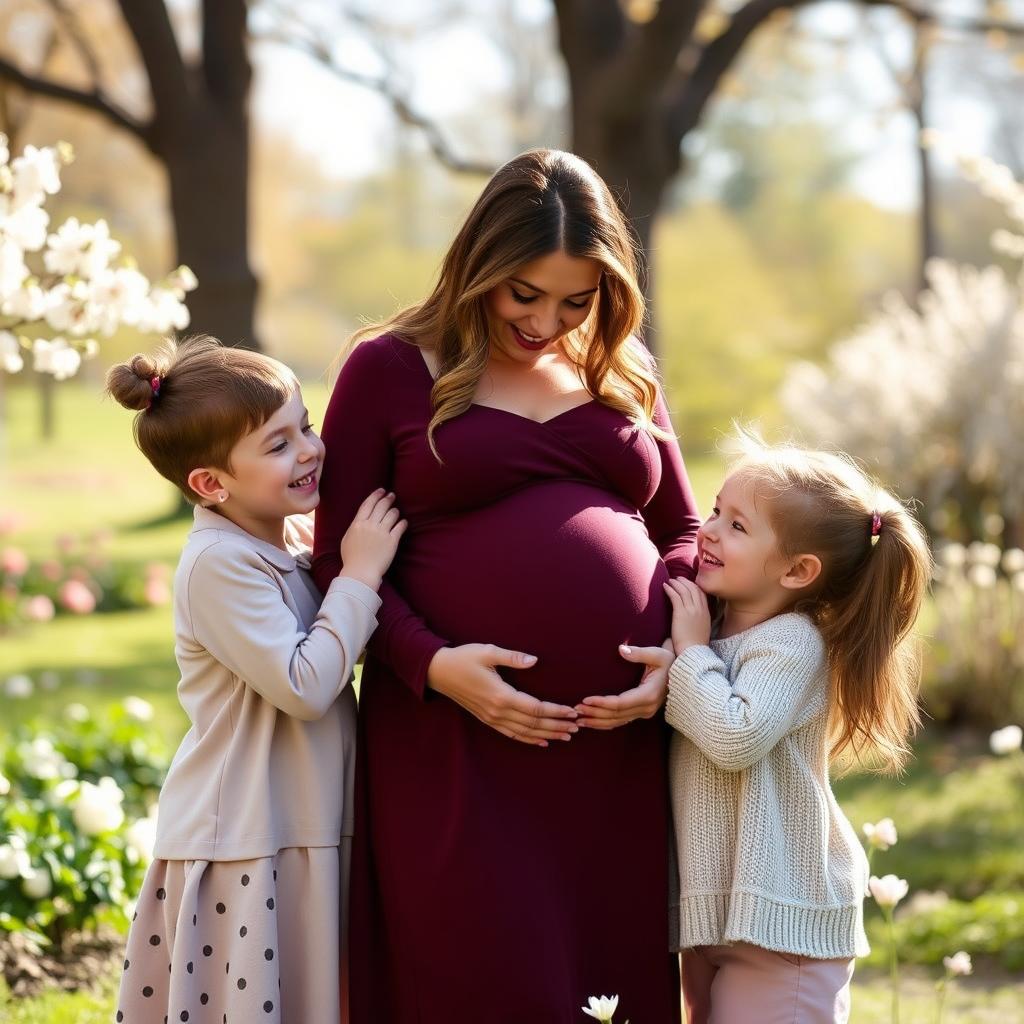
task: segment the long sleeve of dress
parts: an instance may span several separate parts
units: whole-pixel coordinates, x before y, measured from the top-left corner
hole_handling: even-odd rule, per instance
[[[332,581],[316,619],[308,632],[303,631],[291,609],[283,602],[279,585],[269,573],[260,555],[245,545],[220,542],[210,546],[196,559],[187,581],[187,602],[193,639],[246,684],[287,715],[303,720],[317,720],[326,713],[350,680],[355,663],[375,625],[379,596],[360,582],[345,578]]]
[[[642,512],[652,540],[658,548],[671,576],[694,579],[696,575],[697,543],[696,538],[701,519],[679,446],[674,437],[668,440],[657,439],[662,465],[661,481],[655,494]],[[664,398],[660,393],[654,416],[655,423],[667,432],[674,435],[672,424]]]
[[[316,513],[312,569],[318,586],[325,591],[341,568],[340,541],[363,500],[378,487],[390,488],[392,476],[392,439],[389,421],[388,364],[370,344],[356,347],[341,370],[326,412],[322,433],[326,454],[320,487],[321,501]],[[367,646],[421,699],[426,687],[427,669],[436,651],[447,645],[447,641],[434,633],[386,579],[379,590],[382,603],[377,615],[379,626]]]
[[[688,648],[671,664],[665,716],[670,725],[691,740],[710,761],[725,772],[743,771],[764,758],[784,736],[819,712],[825,689],[817,685],[825,662],[824,645],[817,631],[801,622],[781,621],[769,628],[751,632],[751,638],[737,656],[730,679],[723,661],[709,646],[697,645]],[[817,700],[811,698],[816,688],[820,691]]]

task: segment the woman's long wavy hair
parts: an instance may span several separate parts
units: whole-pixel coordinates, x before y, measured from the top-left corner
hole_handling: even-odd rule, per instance
[[[912,631],[932,575],[932,558],[924,532],[908,507],[866,475],[848,456],[784,445],[770,446],[752,432],[740,430],[732,472],[751,483],[764,502],[783,557],[814,553],[821,561],[822,573],[791,609],[811,616],[823,634],[830,669],[832,757],[837,760],[899,771],[909,755],[908,740],[919,724],[918,697],[921,652]],[[872,535],[877,514],[877,536]]]
[[[492,330],[485,297],[526,263],[556,251],[597,261],[603,268],[595,305],[586,322],[565,338],[565,348],[592,397],[626,414],[637,426],[661,437],[668,436],[652,422],[659,387],[653,365],[639,345],[630,342],[643,323],[645,304],[637,279],[637,256],[632,234],[607,185],[584,160],[563,151],[542,149],[525,152],[500,168],[485,187],[445,256],[435,288],[424,301],[400,311],[386,321],[364,327],[353,335],[349,345],[386,332],[434,352],[439,366],[431,394],[433,413],[427,436],[434,455],[441,460],[434,438],[438,427],[469,409],[488,360]]]

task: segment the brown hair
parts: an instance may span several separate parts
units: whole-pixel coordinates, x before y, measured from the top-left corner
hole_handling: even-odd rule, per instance
[[[161,475],[176,485],[191,503],[200,500],[187,483],[191,470],[207,465],[231,471],[230,454],[238,440],[260,427],[289,400],[300,385],[291,370],[271,358],[244,349],[224,347],[210,336],[195,336],[178,343],[166,340],[154,355],[137,354],[128,361],[111,367],[106,376],[106,392],[126,408],[139,411],[132,426],[137,446]]]
[[[440,425],[468,410],[488,361],[490,329],[485,299],[488,292],[511,276],[519,266],[560,249],[572,257],[596,259],[603,271],[593,312],[586,322],[566,337],[566,350],[593,396],[662,438],[667,436],[651,422],[659,390],[652,360],[631,338],[641,327],[645,306],[637,278],[636,250],[629,228],[607,185],[584,160],[563,151],[540,149],[523,153],[500,168],[487,184],[445,255],[436,286],[427,299],[354,334],[352,344],[388,330],[414,345],[432,347],[440,367],[431,393],[433,413],[428,429],[429,446],[440,460],[433,436]]]
[[[800,449],[791,445],[769,446],[749,431],[739,431],[739,455],[731,470],[752,484],[767,505],[767,512],[784,558],[813,553],[821,560],[822,572],[792,608],[811,616],[824,636],[830,672],[832,756],[898,771],[909,757],[908,739],[920,723],[917,698],[920,675],[920,648],[911,633],[932,574],[932,558],[923,529],[906,506],[871,479],[846,455]]]

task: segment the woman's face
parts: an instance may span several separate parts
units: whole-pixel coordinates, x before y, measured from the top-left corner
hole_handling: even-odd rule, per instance
[[[487,294],[487,305],[492,323],[492,355],[519,362],[531,363],[543,352],[550,351],[556,342],[584,322],[593,308],[602,271],[601,265],[595,259],[572,257],[561,251],[555,251],[520,266],[510,277]]]

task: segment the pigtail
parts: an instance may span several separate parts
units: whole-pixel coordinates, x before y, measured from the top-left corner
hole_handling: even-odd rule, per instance
[[[876,493],[875,506],[864,518],[863,556],[850,572],[829,580],[820,596],[817,619],[826,643],[831,671],[832,701],[831,729],[833,758],[861,763],[877,763],[894,773],[903,767],[910,752],[907,741],[920,724],[918,697],[920,674],[920,644],[911,633],[931,576],[931,556],[922,529],[910,512],[884,491]]]

